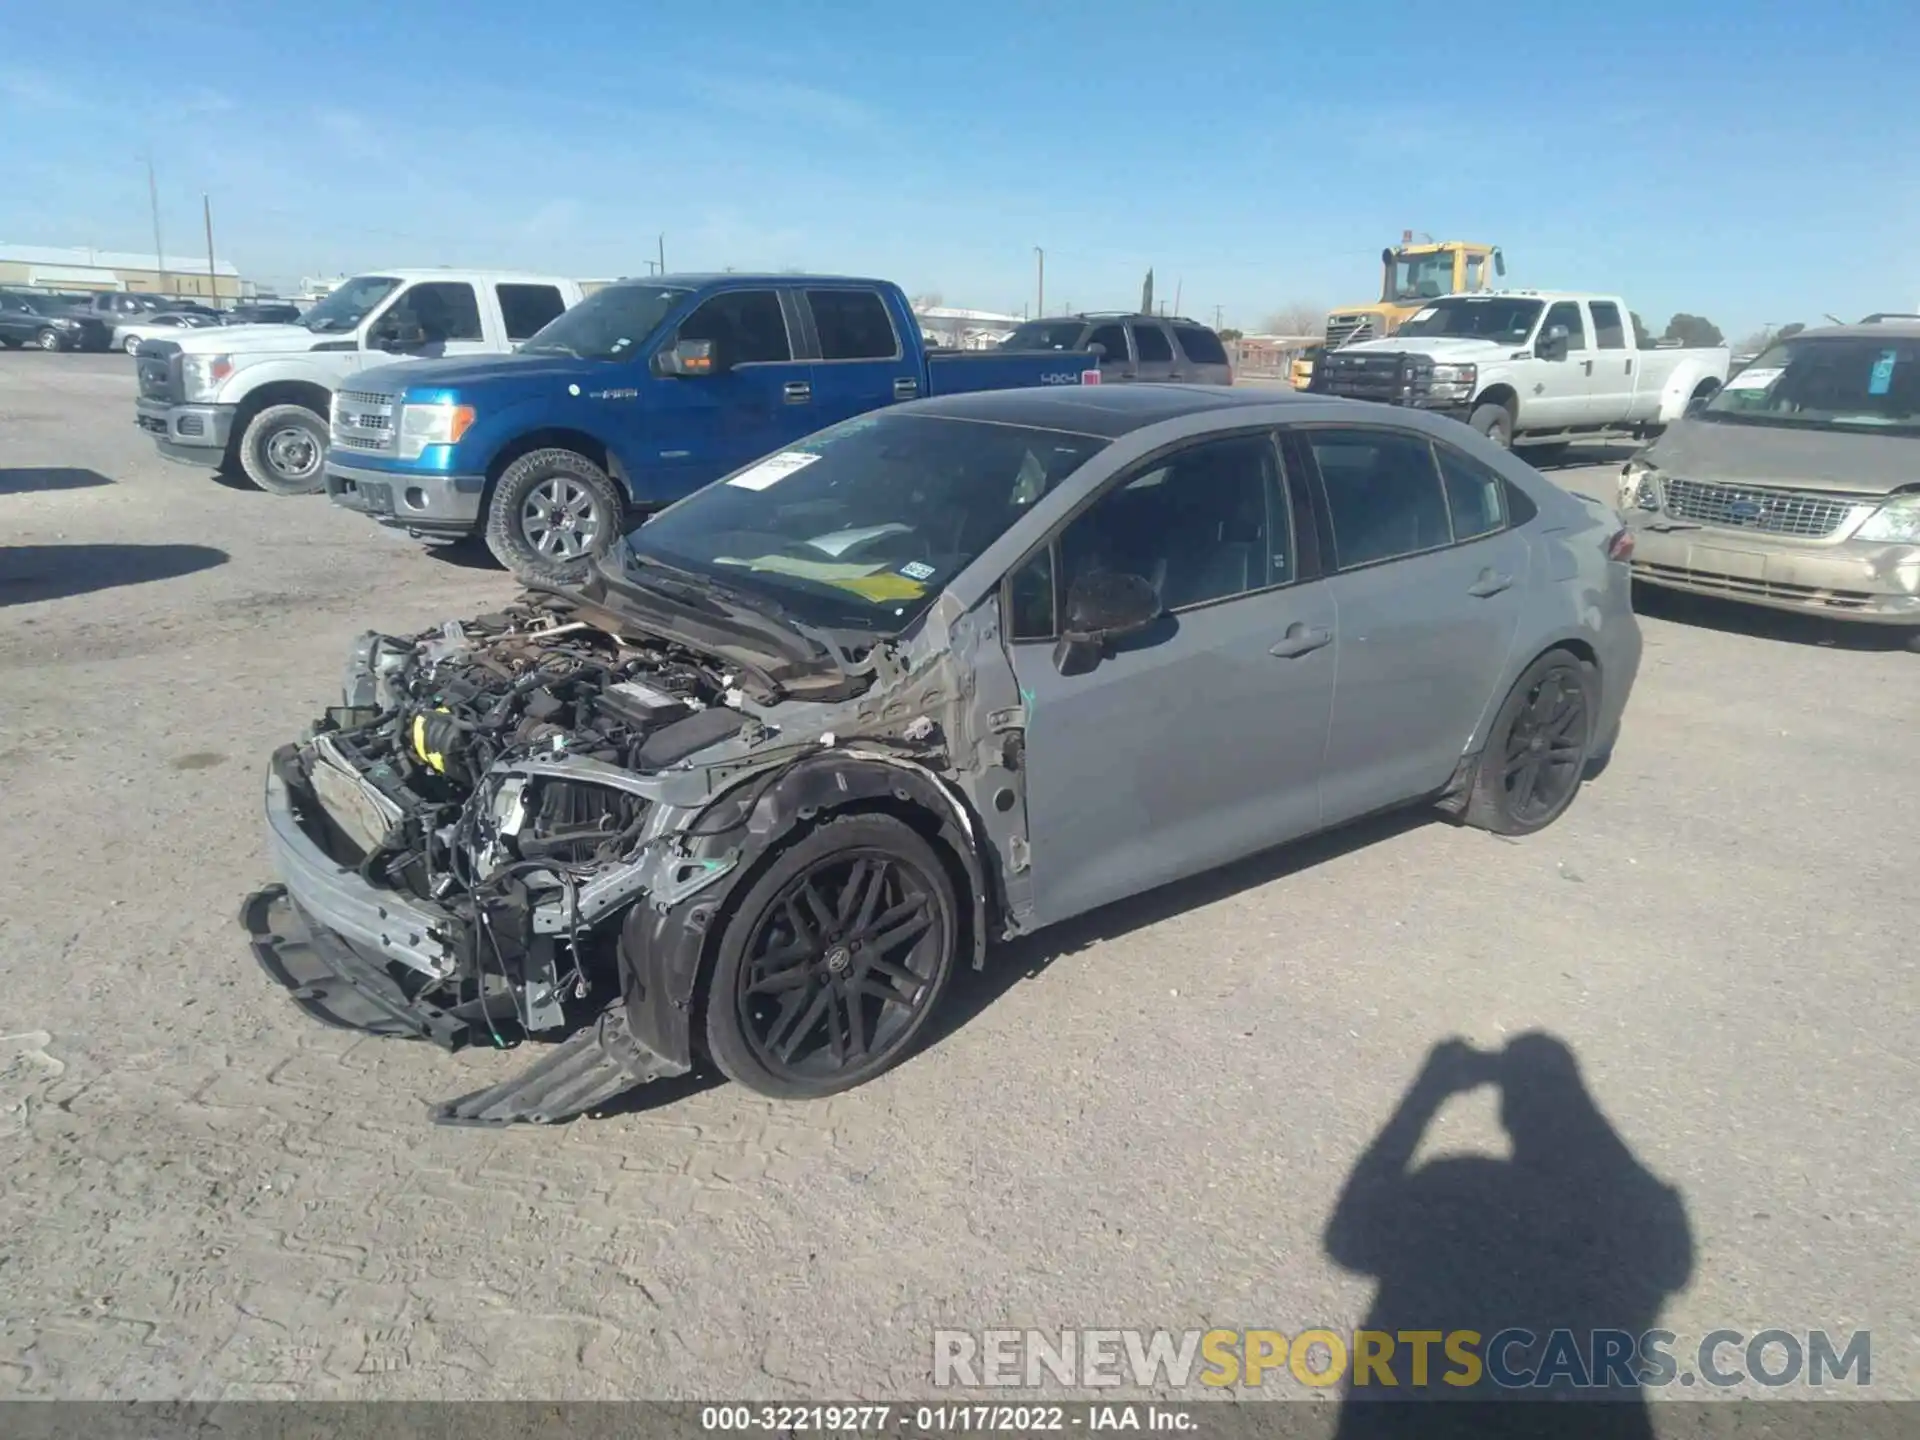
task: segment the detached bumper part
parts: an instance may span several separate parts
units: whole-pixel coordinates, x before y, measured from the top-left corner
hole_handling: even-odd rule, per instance
[[[495,1127],[520,1122],[551,1123],[595,1111],[625,1092],[651,1080],[685,1074],[690,1067],[667,1060],[635,1040],[628,1026],[626,1002],[616,999],[593,1023],[550,1049],[545,1056],[512,1080],[428,1107],[431,1119],[440,1124]]]

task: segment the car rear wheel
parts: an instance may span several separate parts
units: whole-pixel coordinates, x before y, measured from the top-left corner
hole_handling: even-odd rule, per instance
[[[129,355],[135,355],[142,341],[138,336],[129,335],[123,342],[122,347],[125,353]]]
[[[1569,807],[1579,787],[1593,747],[1597,687],[1593,668],[1565,650],[1552,650],[1535,660],[1519,677],[1496,716],[1477,767],[1463,818],[1467,824],[1501,835],[1528,834],[1548,826]]]
[[[1513,420],[1512,414],[1502,405],[1489,403],[1475,407],[1469,419],[1469,425],[1502,449],[1510,449],[1512,444]]]
[[[324,462],[328,440],[326,421],[300,404],[280,404],[264,409],[246,426],[239,449],[244,473],[260,488],[276,495],[292,496],[316,493],[325,487]]]
[[[625,507],[619,489],[602,468],[576,451],[555,448],[533,451],[512,462],[499,477],[486,513],[485,538],[492,555],[520,579],[550,584],[575,584],[585,577],[595,556],[605,553],[619,533]]]
[[[61,340],[57,331],[49,327],[41,329],[36,335],[34,343],[36,347],[44,351],[58,351],[61,347]]]
[[[850,1089],[884,1072],[911,1053],[952,974],[960,938],[956,890],[936,851],[918,832],[893,816],[861,814],[828,821],[778,856],[753,884],[726,921],[706,999],[707,1052],[729,1079],[775,1098],[818,1098]]]

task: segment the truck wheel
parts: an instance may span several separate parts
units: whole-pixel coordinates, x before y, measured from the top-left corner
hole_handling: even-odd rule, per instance
[[[1470,417],[1469,422],[1472,427],[1502,449],[1510,449],[1512,445],[1513,417],[1503,405],[1487,403],[1476,407]]]
[[[59,333],[50,327],[41,329],[35,336],[35,346],[44,351],[57,351],[62,347]]]
[[[619,534],[624,507],[621,492],[605,471],[585,456],[571,450],[552,448],[533,451],[512,462],[499,478],[486,514],[485,539],[494,557],[522,580],[553,584],[573,584],[584,578],[594,557],[605,553]]]
[[[240,458],[247,477],[260,488],[276,495],[291,496],[315,493],[324,488],[324,463],[328,440],[327,422],[306,407],[294,403],[266,407],[245,428],[240,447]]]
[[[726,917],[704,1003],[708,1055],[729,1078],[763,1095],[783,1099],[819,1098],[850,1089],[881,1073],[911,1053],[952,974],[961,935],[956,891],[937,853],[910,825],[890,815],[863,813],[828,820],[777,856]]]

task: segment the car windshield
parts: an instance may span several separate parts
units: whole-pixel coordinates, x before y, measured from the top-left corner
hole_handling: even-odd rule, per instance
[[[555,318],[518,347],[521,352],[569,355],[590,360],[623,360],[633,355],[689,291],[682,288],[639,285],[612,285],[598,291]]]
[[[1087,331],[1085,322],[1077,320],[1043,320],[1028,322],[1015,329],[1001,345],[1001,349],[1030,351],[1043,350],[1060,352],[1080,349],[1081,336]]]
[[[1403,304],[1447,295],[1453,291],[1454,257],[1448,251],[1415,255],[1396,254],[1390,270],[1386,302]]]
[[[1503,342],[1520,343],[1525,341],[1541,314],[1543,302],[1536,300],[1501,298],[1455,297],[1426,306],[1402,324],[1398,333],[1403,336],[1482,338]]]
[[[853,418],[745,468],[663,511],[627,535],[627,578],[644,586],[653,567],[686,572],[811,625],[895,635],[921,613],[945,585],[1054,487],[1108,443],[1096,436],[920,414],[878,413]]]
[[[311,331],[318,333],[341,333],[355,330],[370,311],[399,285],[399,279],[382,276],[360,276],[344,282],[308,311],[300,322]]]
[[[1920,433],[1920,336],[1796,337],[1772,346],[1727,381],[1701,413],[1709,420],[1788,427],[1890,430],[1908,434]]]

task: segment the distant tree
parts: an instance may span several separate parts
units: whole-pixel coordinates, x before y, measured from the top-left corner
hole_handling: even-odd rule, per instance
[[[1217,333],[1220,339],[1224,341],[1237,341],[1243,337],[1244,332],[1235,328],[1230,327],[1221,329]]]
[[[944,299],[941,292],[935,291],[925,293],[912,297],[910,304],[915,311],[922,311],[933,308],[938,308],[944,305]]]
[[[1677,341],[1685,347],[1708,347],[1723,345],[1726,341],[1720,329],[1704,317],[1681,312],[1676,314],[1670,319],[1662,338],[1668,341]]]
[[[1651,334],[1647,329],[1642,318],[1637,312],[1632,312],[1631,317],[1635,338],[1636,349],[1649,349],[1654,348],[1655,342]]]
[[[1322,306],[1301,302],[1296,302],[1284,306],[1269,314],[1263,323],[1267,334],[1298,336],[1322,334],[1325,328],[1327,310]]]
[[[1773,331],[1764,328],[1747,336],[1732,347],[1736,353],[1747,354],[1756,354],[1765,349],[1773,338]]]

